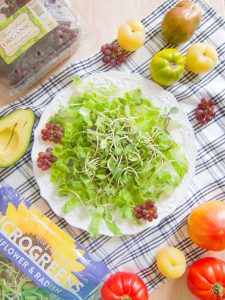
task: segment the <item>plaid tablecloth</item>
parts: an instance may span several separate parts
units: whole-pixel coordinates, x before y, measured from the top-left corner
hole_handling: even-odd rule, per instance
[[[62,219],[58,218],[40,197],[38,187],[33,176],[31,158],[31,146],[22,159],[15,165],[9,168],[0,170],[0,184],[9,184],[15,188],[32,203],[40,209],[58,225],[69,232],[78,242],[83,244],[96,257],[106,263],[112,272],[119,270],[130,270],[139,274],[146,282],[150,291],[164,282],[163,276],[159,274],[155,261],[155,255],[157,251],[165,243],[180,248],[186,255],[188,263],[194,260],[202,254],[203,250],[194,245],[188,237],[186,230],[186,220],[188,215],[193,208],[203,202],[215,199],[225,200],[225,21],[217,15],[213,8],[202,0],[195,1],[200,5],[203,12],[203,19],[200,26],[191,41],[181,46],[181,50],[184,55],[190,44],[196,42],[207,42],[215,46],[219,55],[219,63],[213,71],[203,76],[197,76],[192,73],[187,72],[180,82],[169,89],[175,96],[187,113],[195,132],[198,151],[196,173],[186,196],[186,202],[167,218],[163,219],[159,225],[153,229],[148,229],[135,236],[127,236],[112,238],[105,236],[101,236],[97,238],[90,238],[88,233],[71,227]],[[0,109],[0,118],[18,108],[32,108],[36,115],[36,126],[42,112],[60,90],[71,83],[74,75],[87,76],[94,72],[108,71],[112,68],[102,63],[100,52],[86,59],[74,63],[51,78],[30,94],[19,101]],[[160,31],[161,20],[165,12],[176,3],[176,0],[167,0],[164,4],[144,19],[143,23],[147,30],[147,39],[144,47],[129,56],[128,62],[117,69],[123,72],[140,73],[144,78],[149,78],[149,63],[153,54],[167,46],[163,41]],[[216,102],[216,116],[213,121],[204,126],[199,126],[195,119],[195,109],[202,97],[212,99]]]

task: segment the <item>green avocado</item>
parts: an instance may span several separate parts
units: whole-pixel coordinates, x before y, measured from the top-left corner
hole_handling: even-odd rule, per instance
[[[25,153],[29,145],[35,118],[33,111],[30,109],[19,109],[11,113],[4,117],[0,118],[0,168],[8,167],[16,163]]]

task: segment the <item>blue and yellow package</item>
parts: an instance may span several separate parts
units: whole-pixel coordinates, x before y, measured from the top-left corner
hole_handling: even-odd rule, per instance
[[[40,212],[38,209],[31,205],[15,190],[9,186],[2,186],[0,189],[0,252],[14,264],[36,284],[40,288],[50,294],[56,295],[59,299],[72,300],[84,300],[89,298],[96,290],[108,272],[107,267],[101,262],[94,261],[89,255],[86,250],[71,237]]]

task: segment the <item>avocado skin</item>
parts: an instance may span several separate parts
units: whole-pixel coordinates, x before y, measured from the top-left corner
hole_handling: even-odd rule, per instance
[[[35,118],[34,112],[30,109],[19,109],[1,118],[0,119],[0,168],[6,168],[11,166],[15,164],[25,154],[30,143],[32,133],[34,124]]]

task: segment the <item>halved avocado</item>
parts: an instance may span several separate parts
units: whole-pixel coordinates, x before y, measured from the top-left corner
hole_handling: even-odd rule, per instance
[[[16,163],[25,153],[29,145],[35,118],[33,111],[30,109],[19,109],[15,111],[0,119],[0,168],[8,167]]]

